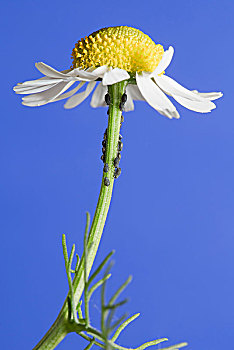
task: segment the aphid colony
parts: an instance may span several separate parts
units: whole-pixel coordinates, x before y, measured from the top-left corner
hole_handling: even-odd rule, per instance
[[[114,165],[115,169],[114,176],[116,179],[120,176],[121,172],[121,167],[120,169],[119,164],[121,157],[121,152],[123,148],[122,137],[123,136],[119,135],[119,139],[117,147],[117,154],[115,159],[114,160]],[[107,142],[107,130],[106,128],[104,135],[102,143],[102,153],[101,160],[102,160],[104,164],[104,168],[103,169],[104,173],[108,173],[109,171],[109,167],[108,163],[105,163],[105,154]],[[122,111],[127,100],[127,96],[125,92],[122,96],[119,108]],[[105,101],[108,106],[110,105],[111,101],[110,99],[110,95],[107,93],[105,96]],[[108,177],[104,177],[104,183],[105,187],[110,185],[110,181]],[[121,121],[120,126],[120,128],[124,120],[123,114],[121,117]],[[108,108],[107,114],[109,114],[109,110]]]

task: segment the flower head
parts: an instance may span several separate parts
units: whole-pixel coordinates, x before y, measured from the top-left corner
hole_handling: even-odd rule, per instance
[[[23,98],[23,104],[29,106],[38,106],[68,98],[64,107],[69,109],[77,106],[94,90],[90,106],[95,107],[105,106],[104,97],[107,91],[107,86],[125,80],[129,80],[126,90],[128,98],[125,107],[125,111],[130,111],[134,109],[133,100],[144,100],[161,114],[171,118],[179,118],[179,114],[175,107],[165,94],[171,96],[178,102],[185,107],[194,111],[204,113],[209,112],[216,107],[212,101],[222,96],[221,92],[201,93],[195,90],[188,90],[171,78],[164,74],[173,57],[174,50],[172,46],[164,52],[162,45],[154,43],[148,36],[137,29],[125,26],[102,28],[77,42],[72,52],[73,66],[68,70],[60,72],[42,62],[36,63],[36,67],[45,77],[39,79],[17,84],[14,88],[15,93],[28,95]],[[85,83],[88,83],[84,91],[78,92]],[[76,87],[66,92],[74,83],[79,83]],[[99,80],[101,80],[98,86],[94,89]]]
[[[153,72],[156,68],[161,60],[164,52],[162,45],[154,43],[149,36],[137,29],[125,26],[118,27],[112,27],[100,29],[99,31],[93,33],[84,39],[81,39],[75,46],[72,53],[73,61],[73,68],[81,68],[86,69],[96,67],[104,66],[106,65],[113,68],[120,68],[130,73],[143,72],[141,71]]]

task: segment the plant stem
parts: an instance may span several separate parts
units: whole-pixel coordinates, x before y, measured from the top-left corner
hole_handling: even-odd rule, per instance
[[[123,93],[124,93],[128,82],[126,80],[118,83],[108,86],[108,91],[111,101],[109,108],[109,113],[107,133],[107,139],[105,155],[105,163],[107,163],[109,167],[109,171],[106,173],[103,172],[102,181],[99,197],[96,209],[89,234],[88,241],[87,274],[88,277],[98,250],[99,245],[110,205],[112,195],[114,180],[114,174],[115,168],[113,162],[117,154],[117,149],[118,145],[121,119],[122,112],[119,107]],[[35,346],[33,350],[53,350],[64,338],[68,333],[77,330],[77,323],[75,329],[74,323],[70,322],[70,296],[69,293],[58,316],[54,323],[39,343]],[[78,270],[74,277],[73,284],[74,296],[75,304],[77,305],[82,295],[84,288],[84,255],[80,262]],[[109,180],[109,186],[104,185],[106,176]]]

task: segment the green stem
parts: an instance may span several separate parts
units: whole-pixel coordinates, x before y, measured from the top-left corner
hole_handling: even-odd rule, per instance
[[[123,81],[118,83],[108,86],[108,91],[110,95],[111,101],[109,108],[109,115],[107,133],[107,140],[105,156],[105,163],[107,163],[109,167],[108,173],[103,172],[101,188],[96,209],[89,234],[88,241],[87,274],[88,277],[94,261],[99,245],[110,205],[112,195],[114,180],[114,174],[115,168],[113,162],[117,154],[117,149],[118,145],[121,119],[122,112],[120,111],[119,106],[122,96],[125,91],[128,81]],[[69,332],[75,331],[74,326],[70,321],[70,312],[69,295],[68,295],[58,316],[54,323],[42,339],[32,350],[53,350],[64,338]],[[73,284],[74,296],[75,304],[78,304],[84,289],[84,257],[82,257],[79,267],[74,279]],[[106,177],[108,178],[110,182],[109,186],[106,186],[104,182]]]

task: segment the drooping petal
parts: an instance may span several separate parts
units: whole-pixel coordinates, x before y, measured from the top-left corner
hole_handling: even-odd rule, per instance
[[[130,94],[133,100],[140,101],[145,101],[145,100],[140,91],[137,85],[129,84],[128,86],[127,84],[126,92],[128,96]]]
[[[14,91],[18,94],[32,94],[37,93],[48,90],[49,89],[52,87],[54,87],[57,83],[54,84],[38,86],[31,86],[23,88],[18,89],[14,88]]]
[[[199,101],[203,102],[204,98],[198,94],[197,94],[192,91],[187,89],[171,78],[165,75],[161,75],[163,76],[155,76],[154,79],[156,83],[160,88],[162,90],[167,94],[171,96],[174,95],[179,96],[195,101]]]
[[[97,80],[97,75],[92,72],[86,71],[85,70],[76,68],[77,69],[75,69],[67,74],[67,80],[68,78],[72,79],[73,78],[80,81],[86,81],[86,82],[95,80],[96,78]]]
[[[174,53],[174,49],[171,45],[168,50],[165,51],[161,60],[155,70],[151,74],[152,78],[153,77],[161,73],[166,70],[166,69],[169,65],[172,59]]]
[[[73,81],[71,82],[61,82],[57,84],[53,87],[43,92],[38,93],[27,96],[23,98],[23,105],[32,106],[38,106],[46,104],[60,95],[70,87],[74,82]]]
[[[46,64],[42,62],[39,62],[35,64],[36,68],[43,74],[49,77],[56,78],[67,78],[67,74],[62,73],[58,71]]]
[[[73,108],[80,104],[82,102],[87,98],[94,88],[96,84],[96,82],[94,81],[90,82],[89,82],[87,86],[85,91],[80,93],[76,94],[69,98],[69,100],[65,103],[64,108],[69,109]]]
[[[211,111],[212,109],[216,108],[216,105],[208,99],[203,99],[203,101],[198,101],[187,99],[183,97],[177,95],[173,95],[172,93],[172,97],[179,103],[186,108],[197,112],[203,113],[207,113]]]
[[[49,102],[56,102],[67,98],[70,97],[76,93],[86,82],[80,82],[75,88],[67,92],[62,94],[51,101]]]
[[[56,78],[61,78],[64,80],[72,80],[72,77],[74,80],[87,81],[92,81],[98,78],[98,72],[95,73],[95,69],[93,72],[89,72],[85,70],[78,68],[72,69],[74,70],[70,70],[66,73],[63,73],[58,71],[42,62],[38,62],[40,63],[36,63],[36,66],[39,71],[45,75],[49,77]],[[100,74],[105,69],[101,67]]]
[[[217,92],[203,93],[199,92],[196,90],[192,90],[194,93],[202,97],[211,101],[215,100],[223,96],[223,93],[221,92]]]
[[[119,68],[115,68],[106,72],[103,77],[102,84],[105,85],[111,85],[130,78],[130,75],[124,70]]]
[[[99,107],[103,107],[106,106],[105,100],[105,96],[107,92],[107,87],[102,85],[101,83],[100,83],[95,90],[92,96],[91,103],[90,102],[91,107],[95,108]]]
[[[138,87],[139,88],[141,93],[147,102],[155,109],[161,114],[166,116],[171,119],[174,118],[179,118],[179,114],[176,109],[175,107],[162,91],[149,77],[144,75],[145,74],[140,74],[136,73],[136,79]]]
[[[105,73],[107,70],[108,69],[107,66],[100,66],[102,67],[94,68],[96,69],[91,68],[84,70],[80,68],[76,68],[71,71],[67,74],[67,76],[74,77],[78,80],[83,81],[92,81],[97,79],[98,78],[102,78]]]
[[[134,105],[133,100],[130,92],[129,94],[128,92],[127,96],[127,100],[124,106],[124,111],[126,112],[135,110],[134,109]]]
[[[39,79],[28,81],[26,81],[22,83],[18,83],[14,88],[13,86],[13,90],[18,93],[18,91],[20,91],[24,89],[38,86],[51,85],[55,84],[60,82],[64,80],[62,79],[52,79],[54,78],[49,79],[48,77],[44,77]]]

